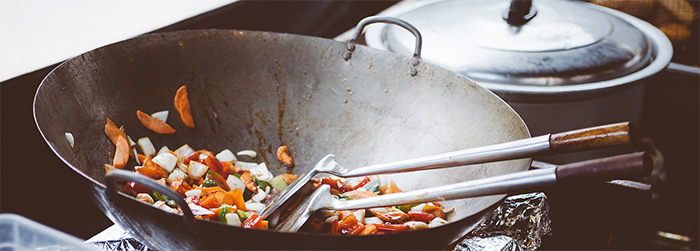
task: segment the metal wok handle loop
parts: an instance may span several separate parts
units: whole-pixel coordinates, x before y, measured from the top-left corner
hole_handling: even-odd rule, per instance
[[[134,172],[123,170],[111,170],[105,174],[105,183],[107,187],[106,191],[107,195],[117,195],[115,183],[117,179],[134,182],[162,194],[173,200],[181,209],[184,215],[185,225],[189,227],[189,229],[194,229],[195,219],[191,210],[180,194],[169,188],[164,186],[145,176]]]
[[[412,60],[411,61],[412,66],[410,74],[413,76],[417,75],[417,70],[414,68],[420,63],[422,44],[422,37],[420,33],[417,28],[405,21],[397,18],[391,17],[372,16],[363,19],[358,23],[357,28],[352,38],[348,43],[347,48],[348,51],[343,55],[346,61],[350,59],[352,55],[352,51],[354,51],[363,32],[366,26],[373,23],[385,23],[397,25],[407,30],[412,33],[415,37],[415,46]]]

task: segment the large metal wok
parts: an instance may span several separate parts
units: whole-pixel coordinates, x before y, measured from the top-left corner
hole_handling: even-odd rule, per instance
[[[166,145],[172,149],[184,144],[211,151],[254,149],[274,174],[289,172],[302,175],[327,153],[336,154],[338,162],[350,168],[451,151],[530,137],[527,127],[518,115],[497,96],[461,75],[411,57],[331,40],[297,35],[239,30],[193,30],[146,35],[96,49],[62,63],[44,79],[36,94],[34,108],[36,123],[48,145],[67,165],[94,183],[93,194],[98,205],[111,220],[148,245],[160,249],[304,249],[309,248],[374,249],[435,249],[445,247],[468,231],[489,208],[493,208],[505,196],[501,195],[451,201],[447,204],[456,208],[452,223],[435,229],[376,236],[328,236],[237,228],[213,222],[197,221],[193,226],[187,225],[181,216],[162,211],[124,194],[105,194],[104,165],[112,160],[114,147],[102,131],[107,118],[119,125],[123,124],[131,138],[148,137],[158,146]],[[397,182],[404,191],[526,170],[530,165],[530,158],[386,176]],[[169,122],[178,132],[171,135],[159,135],[146,129],[136,118],[136,109],[149,113],[167,109],[171,111]],[[187,84],[196,127],[192,130],[180,123],[172,102],[176,89]],[[288,145],[297,165],[293,168],[284,167],[275,158],[274,149],[283,144]],[[71,148],[64,133],[74,134],[75,145]]]

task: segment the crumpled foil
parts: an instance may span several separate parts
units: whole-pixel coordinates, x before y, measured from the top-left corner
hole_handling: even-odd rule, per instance
[[[470,250],[534,250],[540,247],[542,236],[550,234],[551,229],[550,226],[551,221],[548,215],[549,208],[547,202],[547,198],[545,194],[541,192],[513,195],[506,198],[503,204],[494,210],[492,214],[471,231],[463,241],[455,247],[455,250],[465,251]],[[518,248],[513,247],[512,243],[517,243]]]
[[[139,241],[131,236],[124,230],[117,225],[113,225],[96,235],[85,242],[96,246],[104,250],[115,251],[148,251],[152,249],[150,249]]]

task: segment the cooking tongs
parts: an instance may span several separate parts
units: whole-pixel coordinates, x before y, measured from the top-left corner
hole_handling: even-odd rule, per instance
[[[642,152],[628,154],[574,163],[550,168],[519,172],[430,188],[384,195],[354,200],[337,200],[330,194],[330,186],[323,184],[301,203],[277,226],[276,230],[284,232],[296,232],[314,212],[320,209],[335,210],[347,210],[411,204],[485,196],[518,192],[528,192],[540,187],[561,183],[565,183],[622,178],[641,177],[649,175],[653,168],[653,161],[650,156]]]
[[[524,158],[546,153],[561,153],[593,149],[628,144],[632,140],[633,128],[629,122],[619,123],[545,135],[492,145],[473,148],[430,156],[382,164],[373,165],[352,169],[348,169],[343,167],[335,161],[335,156],[330,154],[321,159],[310,171],[298,178],[276,198],[272,200],[261,214],[263,218],[269,217],[318,173],[325,173],[341,177],[352,177],[435,169],[465,165]],[[274,217],[271,217],[273,221],[274,226]]]

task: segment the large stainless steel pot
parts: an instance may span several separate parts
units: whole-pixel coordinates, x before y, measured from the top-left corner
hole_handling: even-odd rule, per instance
[[[498,94],[521,115],[534,135],[620,121],[630,121],[636,125],[640,121],[644,84],[649,77],[665,69],[673,54],[672,45],[663,33],[650,24],[624,13],[581,1],[549,0],[531,0],[477,0],[469,1],[446,0],[403,1],[377,15],[397,17],[414,25],[424,36],[423,59],[460,73]],[[407,32],[386,25],[368,27],[365,37],[366,43],[372,47],[410,55],[413,39]],[[546,160],[554,162],[565,162],[590,158],[602,153],[563,155]]]
[[[213,222],[198,221],[192,226],[186,224],[181,216],[159,210],[125,195],[105,195],[104,164],[111,161],[114,148],[102,130],[107,118],[124,125],[131,138],[149,136],[156,146],[166,145],[172,149],[184,144],[213,151],[253,149],[259,152],[259,161],[265,161],[273,173],[304,173],[327,153],[337,154],[337,161],[350,168],[531,137],[528,129],[516,112],[497,96],[462,75],[414,58],[358,45],[350,52],[347,44],[327,39],[287,34],[239,30],[196,30],[146,35],[96,49],[62,63],[44,79],[36,94],[34,106],[36,124],[52,150],[71,168],[93,183],[93,194],[99,206],[111,220],[150,246],[161,250],[184,249],[304,249],[308,248],[373,249],[440,249],[461,236],[477,222],[483,212],[494,206],[504,195],[452,201],[448,204],[457,208],[451,224],[433,229],[379,236],[324,236],[237,228]],[[391,176],[405,191],[524,170],[529,168],[530,159],[515,160]],[[178,131],[172,135],[158,135],[141,126],[135,115],[136,109],[149,112],[171,109],[170,124]],[[171,101],[180,85],[188,85],[196,127],[191,130],[179,123]],[[276,161],[273,149],[282,144],[288,145],[297,166],[289,170]],[[75,145],[71,148],[64,133],[74,134]]]

